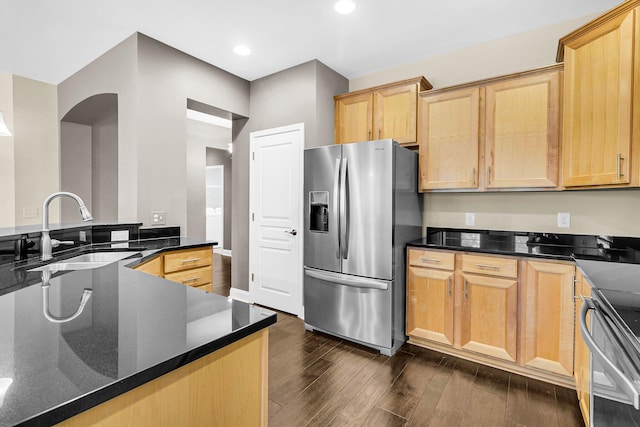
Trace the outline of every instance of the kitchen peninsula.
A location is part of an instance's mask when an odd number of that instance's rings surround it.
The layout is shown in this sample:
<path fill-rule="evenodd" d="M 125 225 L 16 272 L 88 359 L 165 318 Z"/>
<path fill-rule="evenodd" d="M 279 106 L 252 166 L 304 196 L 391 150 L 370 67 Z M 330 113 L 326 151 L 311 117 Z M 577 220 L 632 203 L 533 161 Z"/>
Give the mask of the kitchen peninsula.
<path fill-rule="evenodd" d="M 5 386 L 0 391 L 0 426 L 29 425 L 157 425 L 161 423 L 199 425 L 267 425 L 267 372 L 268 326 L 276 322 L 276 315 L 271 311 L 208 293 L 139 271 L 134 268 L 168 251 L 209 247 L 211 243 L 176 237 L 131 241 L 122 249 L 135 253 L 128 258 L 94 269 L 51 272 L 27 271 L 36 264 L 32 261 L 3 265 L 2 288 L 11 288 L 10 292 L 0 293 L 0 379 Z M 84 290 L 91 290 L 84 306 L 80 303 Z M 104 249 L 104 245 L 89 245 L 84 250 Z"/>

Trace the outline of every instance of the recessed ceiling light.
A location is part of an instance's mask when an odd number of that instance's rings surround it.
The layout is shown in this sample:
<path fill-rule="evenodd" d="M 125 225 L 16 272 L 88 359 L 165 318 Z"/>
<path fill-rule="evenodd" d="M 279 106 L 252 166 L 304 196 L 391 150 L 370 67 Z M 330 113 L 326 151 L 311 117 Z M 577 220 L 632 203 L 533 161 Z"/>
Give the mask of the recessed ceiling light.
<path fill-rule="evenodd" d="M 239 55 L 244 56 L 250 55 L 251 53 L 251 51 L 247 46 L 243 45 L 239 45 L 234 48 L 234 52 Z"/>
<path fill-rule="evenodd" d="M 351 0 L 340 0 L 335 3 L 334 7 L 337 12 L 343 14 L 347 14 L 352 13 L 356 6 L 355 3 Z"/>

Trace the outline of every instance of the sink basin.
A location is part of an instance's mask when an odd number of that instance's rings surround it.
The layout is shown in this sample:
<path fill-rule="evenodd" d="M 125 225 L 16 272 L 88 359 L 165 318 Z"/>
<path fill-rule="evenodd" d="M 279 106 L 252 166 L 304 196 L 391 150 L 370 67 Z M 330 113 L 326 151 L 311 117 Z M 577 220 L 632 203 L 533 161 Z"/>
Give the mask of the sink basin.
<path fill-rule="evenodd" d="M 122 251 L 116 251 L 114 252 L 97 252 L 79 255 L 78 256 L 52 263 L 28 270 L 29 271 L 50 271 L 52 272 L 68 270 L 81 270 L 98 268 L 137 254 L 140 252 Z"/>

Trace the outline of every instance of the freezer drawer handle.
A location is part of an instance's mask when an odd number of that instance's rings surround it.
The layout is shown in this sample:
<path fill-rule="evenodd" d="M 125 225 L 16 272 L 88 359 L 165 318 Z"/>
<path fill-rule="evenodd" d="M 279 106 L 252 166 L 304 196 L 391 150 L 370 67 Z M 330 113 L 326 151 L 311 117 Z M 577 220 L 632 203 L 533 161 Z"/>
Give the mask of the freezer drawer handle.
<path fill-rule="evenodd" d="M 594 341 L 591 334 L 588 329 L 586 321 L 586 315 L 589 310 L 596 310 L 596 306 L 590 298 L 583 297 L 583 303 L 580 312 L 580 331 L 585 343 L 592 353 L 598 357 L 607 373 L 614 379 L 615 383 L 623 389 L 626 395 L 633 401 L 633 405 L 636 410 L 640 409 L 640 396 L 638 390 L 634 385 L 632 381 L 625 376 L 607 357 Z M 605 322 L 602 322 L 604 328 L 606 328 Z"/>
<path fill-rule="evenodd" d="M 305 268 L 305 274 L 310 277 L 326 281 L 328 281 L 351 287 L 374 289 L 387 290 L 390 285 L 386 282 L 373 279 L 361 278 L 353 279 L 342 274 L 327 272 L 323 272 L 313 269 Z"/>

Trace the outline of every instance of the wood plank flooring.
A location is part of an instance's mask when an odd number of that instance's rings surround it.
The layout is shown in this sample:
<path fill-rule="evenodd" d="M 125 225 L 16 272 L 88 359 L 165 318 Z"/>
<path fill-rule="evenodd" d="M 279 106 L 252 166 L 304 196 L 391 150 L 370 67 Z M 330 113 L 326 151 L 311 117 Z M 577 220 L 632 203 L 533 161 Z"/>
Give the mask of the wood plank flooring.
<path fill-rule="evenodd" d="M 373 350 L 321 333 L 305 331 L 301 319 L 278 311 L 278 322 L 270 328 L 269 351 L 269 425 L 273 427 L 286 426 L 409 426 L 566 427 L 583 427 L 575 391 L 502 371 L 411 345 L 406 344 L 392 357 L 383 356 Z M 214 272 L 214 292 L 228 296 L 230 284 L 230 258 L 214 254 L 214 270 L 220 270 L 218 277 Z"/>

